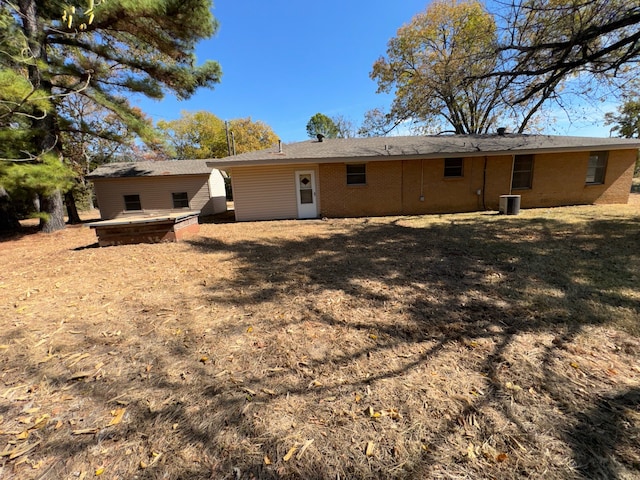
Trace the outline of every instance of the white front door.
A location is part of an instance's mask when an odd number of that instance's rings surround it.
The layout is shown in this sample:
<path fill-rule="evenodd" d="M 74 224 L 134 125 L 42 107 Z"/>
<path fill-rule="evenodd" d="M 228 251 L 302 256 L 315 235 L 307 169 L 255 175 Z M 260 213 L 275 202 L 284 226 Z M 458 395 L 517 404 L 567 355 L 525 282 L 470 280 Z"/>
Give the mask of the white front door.
<path fill-rule="evenodd" d="M 315 218 L 318 216 L 316 199 L 315 176 L 314 171 L 295 171 L 297 205 L 298 207 L 298 218 L 302 219 L 307 218 Z"/>

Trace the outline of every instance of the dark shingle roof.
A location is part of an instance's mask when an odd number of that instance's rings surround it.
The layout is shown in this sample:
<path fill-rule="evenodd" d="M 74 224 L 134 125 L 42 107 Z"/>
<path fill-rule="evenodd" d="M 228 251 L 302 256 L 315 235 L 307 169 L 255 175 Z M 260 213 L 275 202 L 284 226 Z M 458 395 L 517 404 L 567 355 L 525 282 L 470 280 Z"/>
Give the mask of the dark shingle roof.
<path fill-rule="evenodd" d="M 91 179 L 100 178 L 144 177 L 153 176 L 180 175 L 207 175 L 211 173 L 212 167 L 207 166 L 206 160 L 173 160 L 169 161 L 153 161 L 110 163 L 102 165 L 90 173 L 87 177 Z"/>
<path fill-rule="evenodd" d="M 383 137 L 340 139 L 326 139 L 322 142 L 312 140 L 282 145 L 282 153 L 276 145 L 272 148 L 219 159 L 208 160 L 206 164 L 217 169 L 244 165 L 260 165 L 297 163 L 342 162 L 350 160 L 383 160 L 408 158 L 449 158 L 463 156 L 476 156 L 571 151 L 629 149 L 640 148 L 640 141 L 636 139 L 578 137 L 539 135 L 505 134 L 507 135 L 459 135 Z"/>

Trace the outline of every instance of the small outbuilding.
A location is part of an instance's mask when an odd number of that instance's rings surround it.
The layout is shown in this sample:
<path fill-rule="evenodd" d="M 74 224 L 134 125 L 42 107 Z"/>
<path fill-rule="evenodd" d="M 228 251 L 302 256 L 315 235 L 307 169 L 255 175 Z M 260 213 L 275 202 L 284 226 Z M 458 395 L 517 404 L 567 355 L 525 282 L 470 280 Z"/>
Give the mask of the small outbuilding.
<path fill-rule="evenodd" d="M 87 177 L 93 182 L 102 220 L 114 219 L 118 217 L 154 213 L 164 215 L 169 212 L 199 211 L 201 217 L 227 211 L 224 176 L 221 171 L 208 166 L 205 160 L 173 160 L 171 161 L 148 161 L 104 164 L 96 169 Z"/>
<path fill-rule="evenodd" d="M 572 137 L 560 136 L 509 134 L 502 132 L 494 135 L 457 135 L 331 139 L 314 140 L 276 146 L 270 149 L 207 161 L 208 166 L 226 171 L 231 175 L 236 221 L 302 218 L 403 215 L 462 212 L 480 210 L 498 210 L 500 199 L 506 196 L 517 196 L 522 208 L 605 203 L 627 203 L 640 142 L 636 139 Z"/>

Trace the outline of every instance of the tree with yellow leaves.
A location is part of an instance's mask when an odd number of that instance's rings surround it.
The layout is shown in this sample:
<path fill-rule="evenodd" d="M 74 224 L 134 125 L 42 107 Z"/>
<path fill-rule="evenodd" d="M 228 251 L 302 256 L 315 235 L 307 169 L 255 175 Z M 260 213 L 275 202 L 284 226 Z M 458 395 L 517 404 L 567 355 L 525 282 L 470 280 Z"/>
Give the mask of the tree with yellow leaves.
<path fill-rule="evenodd" d="M 250 117 L 231 120 L 227 124 L 214 114 L 206 111 L 189 112 L 183 111 L 181 118 L 175 120 L 158 122 L 158 127 L 165 135 L 171 154 L 177 159 L 221 158 L 234 153 L 238 154 L 270 147 L 276 142 L 278 138 L 269 125 L 261 121 L 253 121 Z"/>
<path fill-rule="evenodd" d="M 495 66 L 496 25 L 492 16 L 486 11 L 481 3 L 475 0 L 441 0 L 430 4 L 426 11 L 414 16 L 411 22 L 401 27 L 396 36 L 389 41 L 386 57 L 382 57 L 375 62 L 371 76 L 378 84 L 378 92 L 396 92 L 391 111 L 387 118 L 391 127 L 407 121 L 419 122 L 439 131 L 447 123 L 455 133 L 484 133 L 494 126 L 504 108 L 499 82 L 492 78 L 481 78 L 483 74 L 491 72 Z M 478 80 L 468 80 L 473 74 Z"/>

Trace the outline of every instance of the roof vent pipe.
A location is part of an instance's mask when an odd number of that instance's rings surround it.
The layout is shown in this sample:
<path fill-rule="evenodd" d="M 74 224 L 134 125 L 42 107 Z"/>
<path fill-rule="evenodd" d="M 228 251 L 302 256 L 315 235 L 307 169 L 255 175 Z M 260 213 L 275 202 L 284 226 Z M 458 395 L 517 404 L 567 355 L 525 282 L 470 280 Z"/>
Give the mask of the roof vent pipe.
<path fill-rule="evenodd" d="M 504 127 L 499 127 L 501 128 L 497 128 L 497 134 L 501 136 L 504 136 L 506 132 L 506 128 Z"/>
<path fill-rule="evenodd" d="M 323 134 L 319 133 L 316 136 L 318 140 L 318 142 L 323 142 L 323 140 L 325 136 Z"/>
<path fill-rule="evenodd" d="M 283 153 L 282 142 L 281 140 L 278 140 L 278 153 Z"/>

